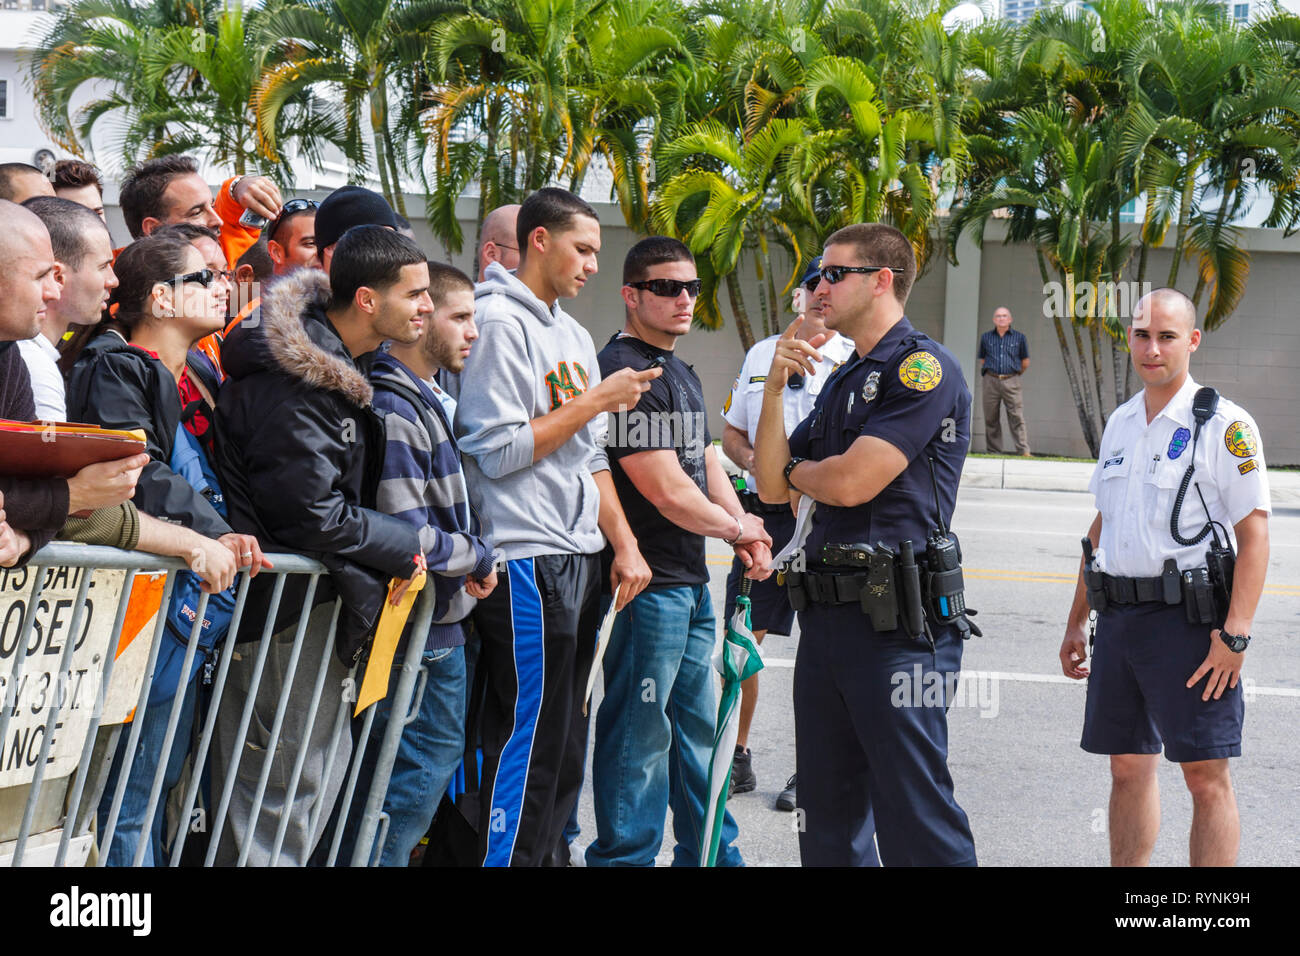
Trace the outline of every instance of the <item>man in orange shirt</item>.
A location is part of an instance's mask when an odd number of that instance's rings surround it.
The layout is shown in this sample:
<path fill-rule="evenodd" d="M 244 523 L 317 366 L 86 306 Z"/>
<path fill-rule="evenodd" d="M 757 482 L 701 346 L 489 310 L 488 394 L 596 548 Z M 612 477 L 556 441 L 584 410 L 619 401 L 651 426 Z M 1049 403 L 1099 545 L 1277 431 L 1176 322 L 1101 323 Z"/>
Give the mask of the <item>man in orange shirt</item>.
<path fill-rule="evenodd" d="M 128 230 L 134 240 L 147 235 L 160 226 L 186 222 L 218 230 L 228 265 L 233 268 L 244 251 L 257 241 L 261 231 L 242 224 L 239 220 L 246 210 L 268 220 L 276 218 L 283 203 L 278 189 L 269 178 L 258 176 L 235 176 L 223 182 L 214 200 L 210 187 L 199 174 L 196 160 L 186 156 L 173 155 L 156 158 L 133 167 L 122 184 L 119 201 Z"/>

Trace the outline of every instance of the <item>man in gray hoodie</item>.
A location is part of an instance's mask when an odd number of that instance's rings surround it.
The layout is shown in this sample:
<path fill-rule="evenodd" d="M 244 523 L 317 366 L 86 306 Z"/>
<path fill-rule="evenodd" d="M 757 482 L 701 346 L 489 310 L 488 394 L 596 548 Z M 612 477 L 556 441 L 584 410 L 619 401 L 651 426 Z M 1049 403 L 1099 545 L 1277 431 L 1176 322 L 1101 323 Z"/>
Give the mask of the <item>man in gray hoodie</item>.
<path fill-rule="evenodd" d="M 543 865 L 564 860 L 563 827 L 577 798 L 585 755 L 587 723 L 581 709 L 598 626 L 600 555 L 607 537 L 615 555 L 610 577 L 621 608 L 648 584 L 652 576 L 618 503 L 603 446 L 607 412 L 633 407 L 661 370 L 622 370 L 602 382 L 591 335 L 557 305 L 560 298 L 573 298 L 596 271 L 601 232 L 595 211 L 576 195 L 549 187 L 530 196 L 520 208 L 516 233 L 522 261 L 514 274 L 493 262 L 475 293 L 480 338 L 460 374 L 456 428 L 472 505 L 483 522 L 482 534 L 500 549 L 505 565 L 498 587 L 474 612 L 486 685 L 480 730 L 484 756 L 480 788 L 479 838 L 483 865 Z"/>

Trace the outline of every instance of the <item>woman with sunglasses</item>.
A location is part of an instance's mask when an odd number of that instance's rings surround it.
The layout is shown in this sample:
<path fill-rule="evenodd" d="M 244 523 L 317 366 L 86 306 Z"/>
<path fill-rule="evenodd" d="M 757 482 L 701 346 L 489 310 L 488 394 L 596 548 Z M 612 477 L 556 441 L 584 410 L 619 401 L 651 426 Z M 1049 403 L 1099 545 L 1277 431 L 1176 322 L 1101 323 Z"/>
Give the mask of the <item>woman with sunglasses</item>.
<path fill-rule="evenodd" d="M 206 267 L 200 250 L 178 238 L 149 236 L 130 245 L 119 255 L 114 267 L 121 282 L 110 298 L 111 318 L 77 358 L 67 382 L 69 418 L 110 428 L 143 430 L 151 460 L 140 476 L 134 501 L 141 512 L 178 522 L 232 550 L 240 570 L 258 570 L 263 560 L 253 537 L 234 534 L 225 520 L 216 483 L 198 480 L 192 468 L 183 475 L 174 470 L 182 459 L 204 463 L 202 445 L 187 438 L 198 406 L 215 398 L 199 381 L 198 364 L 189 351 L 200 338 L 223 326 L 226 278 Z M 110 848 L 104 847 L 109 865 L 130 865 L 143 830 L 151 830 L 143 864 L 161 864 L 161 811 L 151 822 L 144 819 L 174 696 L 183 682 L 185 699 L 167 766 L 163 794 L 178 781 L 189 743 L 196 675 L 204 657 L 196 654 L 189 674 L 180 679 L 185 636 L 161 645 L 134 759 Z M 104 825 L 117 785 L 117 772 L 111 774 L 99 812 Z M 130 735 L 130 727 L 123 728 L 113 766 L 120 769 Z M 170 624 L 185 574 L 181 572 L 173 586 L 174 598 L 166 613 Z M 223 592 L 210 600 L 210 609 L 216 606 Z"/>

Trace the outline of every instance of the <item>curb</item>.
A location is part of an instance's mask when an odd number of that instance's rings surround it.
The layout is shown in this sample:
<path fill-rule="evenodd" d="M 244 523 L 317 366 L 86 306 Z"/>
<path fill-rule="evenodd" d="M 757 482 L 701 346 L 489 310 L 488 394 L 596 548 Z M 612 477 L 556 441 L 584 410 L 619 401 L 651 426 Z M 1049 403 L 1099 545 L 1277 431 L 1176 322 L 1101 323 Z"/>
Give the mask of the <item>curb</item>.
<path fill-rule="evenodd" d="M 1038 491 L 1054 491 L 1086 493 L 1095 464 L 1090 462 L 1061 462 L 1016 458 L 991 459 L 987 458 L 967 458 L 960 483 L 966 487 Z M 1273 506 L 1300 507 L 1300 472 L 1271 472 L 1268 477 Z"/>

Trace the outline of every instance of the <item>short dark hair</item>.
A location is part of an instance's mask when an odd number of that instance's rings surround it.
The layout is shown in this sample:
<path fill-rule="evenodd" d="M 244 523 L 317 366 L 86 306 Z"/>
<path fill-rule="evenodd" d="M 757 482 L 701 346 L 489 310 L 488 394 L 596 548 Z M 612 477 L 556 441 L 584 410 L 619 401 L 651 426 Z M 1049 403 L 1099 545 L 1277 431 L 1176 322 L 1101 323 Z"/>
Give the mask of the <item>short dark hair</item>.
<path fill-rule="evenodd" d="M 404 266 L 427 263 L 425 255 L 416 243 L 385 226 L 372 224 L 350 227 L 335 244 L 329 275 L 332 294 L 331 309 L 344 309 L 350 306 L 358 289 L 363 287 L 382 290 L 396 283 Z"/>
<path fill-rule="evenodd" d="M 163 195 L 172 181 L 180 176 L 199 173 L 197 162 L 191 157 L 180 155 L 168 155 L 149 160 L 131 168 L 121 186 L 119 202 L 127 228 L 133 238 L 139 239 L 142 235 L 142 223 L 145 218 L 164 219 L 166 211 L 163 205 Z"/>
<path fill-rule="evenodd" d="M 18 162 L 0 163 L 0 199 L 12 201 L 18 195 L 13 181 L 20 175 L 33 173 L 40 176 L 44 176 L 43 172 L 38 168 L 29 164 Z"/>
<path fill-rule="evenodd" d="M 428 265 L 430 277 L 429 293 L 435 308 L 440 307 L 451 292 L 467 290 L 473 292 L 475 286 L 472 280 L 463 272 L 455 267 L 448 264 L 429 260 Z"/>
<path fill-rule="evenodd" d="M 254 281 L 264 282 L 272 276 L 274 271 L 274 263 L 267 248 L 267 239 L 259 239 L 242 254 L 237 261 L 236 268 L 248 265 L 254 269 Z"/>
<path fill-rule="evenodd" d="M 916 277 L 917 265 L 912 243 L 897 229 L 884 223 L 861 223 L 843 227 L 827 238 L 825 246 L 844 244 L 853 246 L 863 265 L 886 266 L 893 270 L 893 292 L 900 305 L 905 304 Z"/>
<path fill-rule="evenodd" d="M 54 168 L 53 185 L 56 190 L 63 188 L 80 188 L 91 185 L 97 188 L 101 199 L 103 194 L 103 186 L 99 171 L 93 164 L 78 159 L 64 159 L 56 162 Z"/>
<path fill-rule="evenodd" d="M 573 193 L 557 187 L 547 187 L 530 194 L 521 206 L 517 218 L 516 237 L 521 259 L 526 256 L 528 238 L 535 229 L 543 227 L 550 232 L 561 232 L 566 230 L 577 216 L 587 216 L 599 222 L 598 215 L 593 207 Z"/>
<path fill-rule="evenodd" d="M 179 240 L 190 244 L 197 238 L 208 238 L 214 241 L 220 242 L 220 233 L 211 228 L 188 222 L 181 222 L 160 227 L 154 230 L 152 235 L 161 235 Z"/>
<path fill-rule="evenodd" d="M 627 284 L 645 279 L 651 267 L 660 264 L 681 261 L 694 262 L 694 256 L 686 245 L 674 238 L 662 236 L 653 236 L 641 240 L 634 244 L 626 255 L 623 268 L 623 284 Z"/>
<path fill-rule="evenodd" d="M 40 218 L 49 233 L 55 259 L 74 270 L 79 269 L 89 251 L 87 235 L 92 229 L 107 232 L 107 228 L 97 214 L 87 207 L 71 200 L 48 196 L 36 196 L 21 204 Z"/>
<path fill-rule="evenodd" d="M 305 216 L 315 217 L 318 207 L 311 207 L 297 210 L 283 215 L 270 223 L 262 233 L 262 237 L 267 241 L 276 241 L 283 246 L 283 241 L 277 238 L 281 231 L 288 225 L 298 218 Z"/>

